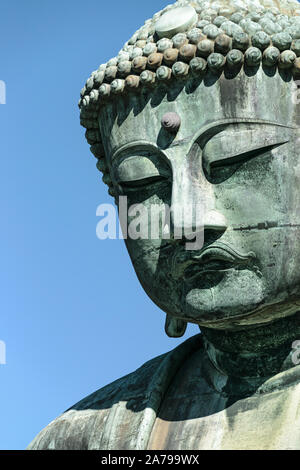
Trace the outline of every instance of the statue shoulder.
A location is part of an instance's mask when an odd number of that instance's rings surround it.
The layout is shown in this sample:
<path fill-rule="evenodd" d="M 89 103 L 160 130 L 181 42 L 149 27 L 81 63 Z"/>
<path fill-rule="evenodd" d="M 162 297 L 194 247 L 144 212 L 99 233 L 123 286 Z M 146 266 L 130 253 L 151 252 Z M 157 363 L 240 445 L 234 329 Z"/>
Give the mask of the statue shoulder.
<path fill-rule="evenodd" d="M 127 375 L 98 390 L 77 403 L 52 422 L 38 434 L 28 447 L 28 450 L 93 450 L 137 448 L 139 444 L 135 441 L 142 438 L 141 433 L 132 436 L 132 430 L 138 431 L 141 427 L 146 430 L 151 427 L 151 420 L 155 419 L 156 409 L 159 405 L 164 392 L 177 368 L 185 357 L 194 341 L 190 338 L 175 349 L 165 354 L 159 356 L 147 362 L 134 372 Z"/>
<path fill-rule="evenodd" d="M 86 397 L 74 405 L 53 421 L 37 435 L 27 449 L 32 450 L 55 449 L 75 449 L 81 440 L 79 449 L 87 447 L 78 434 L 77 428 L 81 428 L 81 437 L 85 438 L 86 435 L 90 435 L 91 429 L 94 425 L 93 421 L 97 421 L 98 425 L 97 427 L 101 429 L 106 421 L 110 410 L 118 403 L 135 399 L 137 409 L 140 396 L 143 397 L 143 393 L 148 381 L 155 370 L 166 355 L 162 355 L 147 362 L 135 371 L 107 385 Z"/>

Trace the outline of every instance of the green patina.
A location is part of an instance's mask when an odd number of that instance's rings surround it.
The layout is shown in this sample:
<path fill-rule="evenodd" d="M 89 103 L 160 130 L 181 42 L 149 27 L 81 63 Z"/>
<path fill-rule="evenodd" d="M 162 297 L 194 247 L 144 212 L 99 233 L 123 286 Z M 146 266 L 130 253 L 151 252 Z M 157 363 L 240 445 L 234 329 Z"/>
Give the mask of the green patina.
<path fill-rule="evenodd" d="M 126 239 L 126 245 L 136 273 L 146 293 L 166 315 L 166 331 L 169 336 L 181 337 L 188 322 L 200 325 L 201 334 L 185 342 L 173 351 L 150 361 L 135 372 L 96 392 L 75 405 L 41 432 L 28 448 L 37 449 L 300 449 L 300 368 L 295 350 L 300 339 L 300 165 L 299 160 L 300 116 L 295 83 L 299 69 L 300 43 L 300 9 L 297 1 L 205 1 L 177 2 L 153 17 L 125 45 L 119 55 L 93 73 L 82 91 L 80 103 L 82 124 L 87 128 L 87 138 L 117 205 L 119 196 L 127 196 L 129 205 L 140 204 L 149 211 L 154 204 L 160 207 L 178 205 L 184 210 L 177 215 L 171 214 L 171 231 L 188 228 L 183 212 L 201 202 L 203 210 L 204 247 L 199 250 L 187 251 L 182 240 L 163 238 L 163 225 L 157 239 Z"/>

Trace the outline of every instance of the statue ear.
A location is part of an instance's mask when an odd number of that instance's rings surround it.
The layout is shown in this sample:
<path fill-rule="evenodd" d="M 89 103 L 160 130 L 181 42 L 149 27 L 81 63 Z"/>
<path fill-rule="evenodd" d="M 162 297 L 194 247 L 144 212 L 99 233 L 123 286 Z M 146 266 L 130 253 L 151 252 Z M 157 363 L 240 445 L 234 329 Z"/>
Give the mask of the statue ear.
<path fill-rule="evenodd" d="M 168 336 L 173 338 L 177 338 L 182 337 L 185 333 L 187 327 L 187 323 L 183 320 L 177 319 L 167 314 L 166 319 L 165 327 L 165 331 Z"/>

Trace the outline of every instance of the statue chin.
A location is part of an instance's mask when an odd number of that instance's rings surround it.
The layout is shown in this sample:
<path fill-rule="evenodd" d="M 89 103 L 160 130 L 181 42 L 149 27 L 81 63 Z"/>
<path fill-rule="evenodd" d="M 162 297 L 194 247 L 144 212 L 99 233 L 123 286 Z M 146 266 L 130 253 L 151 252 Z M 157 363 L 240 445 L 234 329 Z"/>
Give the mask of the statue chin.
<path fill-rule="evenodd" d="M 182 299 L 182 308 L 188 321 L 204 324 L 220 320 L 221 321 L 244 314 L 251 311 L 255 311 L 263 302 L 265 294 L 265 289 L 263 279 L 254 272 L 249 270 L 237 270 L 231 269 L 226 272 L 218 273 L 212 273 L 201 281 L 204 286 L 198 285 L 202 283 L 195 279 L 193 283 L 184 285 Z"/>

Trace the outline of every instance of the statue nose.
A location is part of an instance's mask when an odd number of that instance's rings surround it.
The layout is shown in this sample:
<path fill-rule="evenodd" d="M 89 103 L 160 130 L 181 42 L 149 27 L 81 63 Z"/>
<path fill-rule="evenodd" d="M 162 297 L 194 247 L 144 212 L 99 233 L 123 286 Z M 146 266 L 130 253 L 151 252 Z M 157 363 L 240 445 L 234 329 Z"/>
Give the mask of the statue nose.
<path fill-rule="evenodd" d="M 220 234 L 219 237 L 227 228 L 227 224 L 225 216 L 221 213 L 215 209 L 206 211 L 199 217 L 190 215 L 187 216 L 188 211 L 187 208 L 181 207 L 183 208 L 176 208 L 176 210 L 172 209 L 171 213 L 172 229 L 174 235 L 178 236 L 182 235 L 183 239 L 190 239 L 194 238 L 202 232 L 203 234 L 202 240 L 204 240 L 204 233 L 209 230 Z"/>
<path fill-rule="evenodd" d="M 180 233 L 181 231 L 188 235 L 205 230 L 226 231 L 227 227 L 227 222 L 225 217 L 216 207 L 216 199 L 214 186 L 206 180 L 204 176 L 198 173 L 198 177 L 194 179 L 186 176 L 184 171 L 174 176 L 172 188 L 172 203 L 171 218 L 173 230 Z"/>

